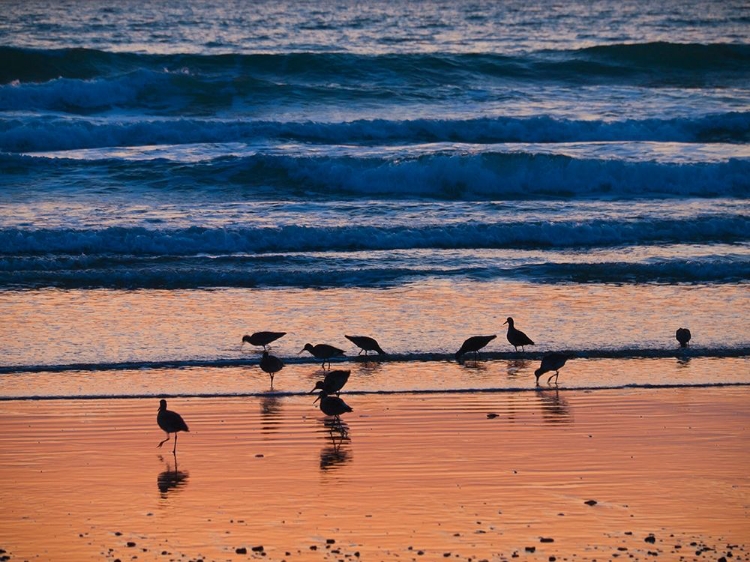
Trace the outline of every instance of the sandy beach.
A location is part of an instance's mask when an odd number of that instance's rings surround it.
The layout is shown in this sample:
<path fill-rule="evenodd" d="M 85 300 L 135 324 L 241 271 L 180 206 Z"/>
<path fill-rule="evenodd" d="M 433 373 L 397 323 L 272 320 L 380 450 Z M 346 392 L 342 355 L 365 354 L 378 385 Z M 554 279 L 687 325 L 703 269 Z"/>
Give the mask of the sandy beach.
<path fill-rule="evenodd" d="M 156 448 L 163 435 L 155 423 L 158 399 L 2 401 L 0 407 L 0 547 L 11 560 L 320 560 L 625 560 L 747 560 L 750 534 L 750 396 L 746 387 L 721 388 L 623 389 L 588 392 L 547 389 L 503 393 L 344 396 L 355 411 L 345 417 L 348 437 L 332 432 L 310 397 L 173 398 L 168 407 L 183 414 L 192 432 L 180 435 L 175 459 L 170 444 Z"/>

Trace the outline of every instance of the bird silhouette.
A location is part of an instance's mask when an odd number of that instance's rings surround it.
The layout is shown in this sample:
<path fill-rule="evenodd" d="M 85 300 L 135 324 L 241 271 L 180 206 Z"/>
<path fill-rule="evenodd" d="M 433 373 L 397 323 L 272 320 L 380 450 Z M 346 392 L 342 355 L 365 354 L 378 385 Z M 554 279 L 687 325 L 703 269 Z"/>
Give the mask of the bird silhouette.
<path fill-rule="evenodd" d="M 325 415 L 334 416 L 337 421 L 340 421 L 340 416 L 345 413 L 353 411 L 353 409 L 344 402 L 341 398 L 328 395 L 325 391 L 321 391 L 316 401 L 320 399 L 320 409 Z"/>
<path fill-rule="evenodd" d="M 164 443 L 170 439 L 170 434 L 175 433 L 173 454 L 176 455 L 177 440 L 178 432 L 182 431 L 189 432 L 189 429 L 187 425 L 179 414 L 173 411 L 167 410 L 167 401 L 161 398 L 159 410 L 157 416 L 157 423 L 162 430 L 166 432 L 167 436 L 164 440 L 159 443 L 157 447 L 161 448 Z"/>
<path fill-rule="evenodd" d="M 458 362 L 465 353 L 474 352 L 476 358 L 478 355 L 478 351 L 486 346 L 491 341 L 496 338 L 496 335 L 490 335 L 488 336 L 473 336 L 465 340 L 460 349 L 455 353 L 455 358 Z"/>
<path fill-rule="evenodd" d="M 676 338 L 680 344 L 681 347 L 687 347 L 688 343 L 691 339 L 691 333 L 689 329 L 685 328 L 679 328 L 676 332 Z"/>
<path fill-rule="evenodd" d="M 507 337 L 510 344 L 513 345 L 516 351 L 519 346 L 522 347 L 522 352 L 525 345 L 535 345 L 533 341 L 523 332 L 514 327 L 514 321 L 512 317 L 508 317 L 504 324 L 508 324 Z"/>
<path fill-rule="evenodd" d="M 287 334 L 285 332 L 259 331 L 261 332 L 256 332 L 251 335 L 244 335 L 242 339 L 242 345 L 246 342 L 256 346 L 262 346 L 265 350 L 267 345 L 277 340 Z"/>
<path fill-rule="evenodd" d="M 264 351 L 260 363 L 260 368 L 270 376 L 271 388 L 273 388 L 274 375 L 285 367 L 282 360 L 277 357 L 271 355 L 266 351 Z"/>
<path fill-rule="evenodd" d="M 385 353 L 374 338 L 366 336 L 353 336 L 345 335 L 344 337 L 351 341 L 355 345 L 360 348 L 360 355 L 364 352 L 367 356 L 369 351 L 377 352 L 380 355 L 384 355 Z"/>
<path fill-rule="evenodd" d="M 544 375 L 545 373 L 555 371 L 548 379 L 548 385 L 554 376 L 557 384 L 557 378 L 559 375 L 559 371 L 566 363 L 566 362 L 572 356 L 557 352 L 551 352 L 545 354 L 542 359 L 540 368 L 535 371 L 536 383 L 538 386 L 540 376 Z"/>
<path fill-rule="evenodd" d="M 317 381 L 313 390 L 311 390 L 309 394 L 313 393 L 317 390 L 321 390 L 328 395 L 336 394 L 338 395 L 349 379 L 351 370 L 335 370 L 327 373 L 323 381 Z"/>
<path fill-rule="evenodd" d="M 344 351 L 328 344 L 318 344 L 314 346 L 309 343 L 308 342 L 300 352 L 307 351 L 313 355 L 314 357 L 323 361 L 322 365 L 324 369 L 327 361 L 330 366 L 330 359 L 333 357 L 342 356 L 346 353 Z"/>

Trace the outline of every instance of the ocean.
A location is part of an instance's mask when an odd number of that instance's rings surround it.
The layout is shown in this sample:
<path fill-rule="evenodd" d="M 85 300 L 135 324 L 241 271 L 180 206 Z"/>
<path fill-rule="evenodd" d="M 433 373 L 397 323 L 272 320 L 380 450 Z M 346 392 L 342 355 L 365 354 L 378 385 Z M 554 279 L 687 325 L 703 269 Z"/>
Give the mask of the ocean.
<path fill-rule="evenodd" d="M 306 393 L 320 373 L 319 361 L 299 352 L 306 342 L 335 344 L 347 354 L 333 365 L 354 370 L 348 388 L 355 393 L 425 393 L 534 391 L 534 372 L 544 351 L 568 351 L 578 355 L 560 372 L 560 388 L 588 389 L 663 386 L 750 385 L 750 6 L 743 0 L 596 1 L 292 1 L 69 1 L 5 0 L 0 31 L 0 399 L 261 396 L 270 391 L 256 348 L 240 342 L 243 335 L 264 329 L 288 332 L 271 350 L 288 364 L 273 386 L 280 396 Z M 466 337 L 498 334 L 479 359 L 458 366 L 452 357 Z M 364 361 L 344 334 L 374 336 L 389 355 Z M 517 353 L 504 337 L 508 316 L 537 343 Z M 680 350 L 674 331 L 688 326 L 694 339 Z"/>

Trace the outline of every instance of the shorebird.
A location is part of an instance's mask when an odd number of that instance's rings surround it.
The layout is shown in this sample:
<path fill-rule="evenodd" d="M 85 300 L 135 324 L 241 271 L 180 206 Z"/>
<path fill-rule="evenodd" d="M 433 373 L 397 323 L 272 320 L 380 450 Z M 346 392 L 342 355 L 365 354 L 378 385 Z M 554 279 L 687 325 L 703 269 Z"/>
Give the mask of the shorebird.
<path fill-rule="evenodd" d="M 284 364 L 280 358 L 271 355 L 266 351 L 264 350 L 262 358 L 260 362 L 260 368 L 270 376 L 271 384 L 271 388 L 273 388 L 274 375 L 278 372 L 284 368 Z"/>
<path fill-rule="evenodd" d="M 366 336 L 353 336 L 345 335 L 344 337 L 360 348 L 360 356 L 363 350 L 366 356 L 370 350 L 382 355 L 385 353 L 374 338 Z"/>
<path fill-rule="evenodd" d="M 676 332 L 676 338 L 680 344 L 681 347 L 687 347 L 688 343 L 691 338 L 691 333 L 689 329 L 685 328 L 679 328 Z"/>
<path fill-rule="evenodd" d="M 473 336 L 465 340 L 460 349 L 456 352 L 455 357 L 458 362 L 465 353 L 474 352 L 476 358 L 478 355 L 478 351 L 486 346 L 491 341 L 496 338 L 496 335 L 490 335 L 488 336 Z"/>
<path fill-rule="evenodd" d="M 167 402 L 165 399 L 161 399 L 157 419 L 157 423 L 162 430 L 166 432 L 167 436 L 165 440 L 161 441 L 158 445 L 160 449 L 164 443 L 170 439 L 170 434 L 174 432 L 175 436 L 173 454 L 176 455 L 177 437 L 178 432 L 182 431 L 189 432 L 189 429 L 187 425 L 179 414 L 173 411 L 167 410 Z"/>
<path fill-rule="evenodd" d="M 315 358 L 324 360 L 323 361 L 322 367 L 325 368 L 325 363 L 328 362 L 330 368 L 330 360 L 332 357 L 343 356 L 345 352 L 342 350 L 327 344 L 318 344 L 314 346 L 309 343 L 308 342 L 300 352 L 307 351 L 312 354 Z"/>
<path fill-rule="evenodd" d="M 244 335 L 242 339 L 242 346 L 246 342 L 256 346 L 262 346 L 265 350 L 267 345 L 287 334 L 283 332 L 259 331 L 261 332 L 256 332 L 251 335 Z"/>
<path fill-rule="evenodd" d="M 523 347 L 526 345 L 535 345 L 533 341 L 523 332 L 514 327 L 514 321 L 512 317 L 508 317 L 504 324 L 508 324 L 507 337 L 510 344 L 514 346 L 516 353 L 518 346 L 522 347 L 522 351 L 524 351 Z"/>
<path fill-rule="evenodd" d="M 334 416 L 336 420 L 340 422 L 340 416 L 345 413 L 354 411 L 353 409 L 344 402 L 341 398 L 328 395 L 325 391 L 321 391 L 318 398 L 320 401 L 320 410 L 325 414 L 329 416 Z"/>
<path fill-rule="evenodd" d="M 559 370 L 563 367 L 571 356 L 556 352 L 545 353 L 542 359 L 540 368 L 535 371 L 536 380 L 536 384 L 539 385 L 539 378 L 546 373 L 554 371 L 554 373 L 548 379 L 548 385 L 554 376 L 557 384 L 557 378 L 559 374 Z"/>
<path fill-rule="evenodd" d="M 350 375 L 351 370 L 335 370 L 327 373 L 324 379 L 325 380 L 316 382 L 315 388 L 308 393 L 311 394 L 317 390 L 322 390 L 325 394 L 330 395 L 335 394 L 339 395 L 340 391 L 344 387 L 348 380 Z"/>

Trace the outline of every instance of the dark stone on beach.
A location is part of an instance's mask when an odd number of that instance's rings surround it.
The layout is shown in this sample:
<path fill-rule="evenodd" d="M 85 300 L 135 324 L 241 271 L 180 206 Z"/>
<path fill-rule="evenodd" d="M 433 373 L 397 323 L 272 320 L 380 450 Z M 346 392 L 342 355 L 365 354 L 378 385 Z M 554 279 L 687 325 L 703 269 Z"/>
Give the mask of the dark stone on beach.
<path fill-rule="evenodd" d="M 131 547 L 131 548 L 136 546 L 136 543 L 134 542 L 131 541 L 127 542 L 127 547 Z"/>
<path fill-rule="evenodd" d="M 354 554 L 354 556 L 358 558 L 360 557 L 360 553 L 359 551 L 355 551 Z"/>
<path fill-rule="evenodd" d="M 518 552 L 516 551 L 514 551 L 512 555 L 512 558 L 518 558 L 519 556 Z"/>
<path fill-rule="evenodd" d="M 586 505 L 593 506 L 597 504 L 598 502 L 595 500 L 591 499 L 584 502 Z"/>
<path fill-rule="evenodd" d="M 121 536 L 122 534 L 123 533 L 118 531 L 113 534 L 116 536 Z"/>
<path fill-rule="evenodd" d="M 238 554 L 247 554 L 247 549 L 244 547 L 239 547 L 234 551 Z"/>
<path fill-rule="evenodd" d="M 335 539 L 326 539 L 326 543 L 329 544 L 335 544 Z"/>
<path fill-rule="evenodd" d="M 653 534 L 649 534 L 644 540 L 645 542 L 653 544 L 656 542 L 656 539 L 654 535 Z"/>
<path fill-rule="evenodd" d="M 451 553 L 449 552 L 445 552 L 443 555 L 443 557 L 447 558 L 451 556 Z"/>
<path fill-rule="evenodd" d="M 534 553 L 536 549 L 536 547 L 534 546 L 527 546 L 526 548 L 525 546 L 525 551 L 530 553 Z"/>
<path fill-rule="evenodd" d="M 500 415 L 495 413 L 494 413 L 491 413 L 487 414 L 487 416 L 488 419 L 493 419 L 498 417 Z"/>
<path fill-rule="evenodd" d="M 252 547 L 252 551 L 255 552 L 262 552 L 264 551 L 264 547 L 261 545 L 257 546 Z"/>
<path fill-rule="evenodd" d="M 417 555 L 424 555 L 424 551 L 423 550 L 419 550 L 418 552 L 417 550 Z"/>
<path fill-rule="evenodd" d="M 309 548 L 314 551 L 317 550 L 318 547 L 315 545 L 311 545 Z"/>
<path fill-rule="evenodd" d="M 549 562 L 554 562 L 556 561 L 556 557 L 555 556 L 551 556 L 548 558 Z"/>
<path fill-rule="evenodd" d="M 542 543 L 552 543 L 554 542 L 554 538 L 542 537 L 540 539 L 541 544 Z"/>
<path fill-rule="evenodd" d="M 723 556 L 718 559 L 718 562 L 727 562 L 727 561 L 726 557 Z"/>

